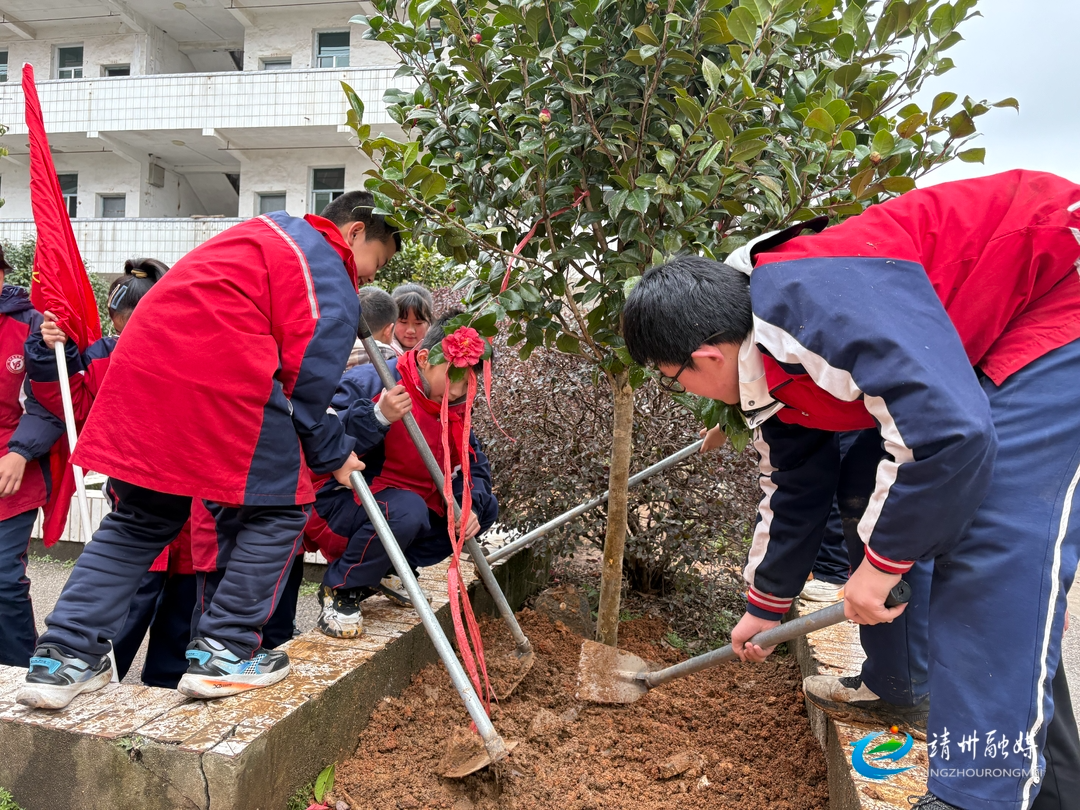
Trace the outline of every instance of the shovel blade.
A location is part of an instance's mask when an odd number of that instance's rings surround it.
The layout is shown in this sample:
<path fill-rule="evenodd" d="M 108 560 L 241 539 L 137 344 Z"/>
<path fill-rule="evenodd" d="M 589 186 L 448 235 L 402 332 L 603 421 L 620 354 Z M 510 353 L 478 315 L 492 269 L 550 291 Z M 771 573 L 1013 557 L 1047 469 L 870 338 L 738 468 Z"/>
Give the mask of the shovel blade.
<path fill-rule="evenodd" d="M 512 653 L 507 655 L 499 662 L 497 671 L 491 666 L 491 662 L 488 663 L 492 690 L 498 700 L 502 700 L 508 698 L 527 675 L 535 663 L 535 654 L 530 648 L 524 655 L 520 655 Z"/>
<path fill-rule="evenodd" d="M 451 736 L 444 754 L 436 768 L 436 774 L 446 778 L 461 779 L 490 765 L 493 761 L 482 740 L 477 734 L 465 729 L 457 729 Z M 509 754 L 517 745 L 517 741 L 506 741 L 506 750 Z"/>
<path fill-rule="evenodd" d="M 579 661 L 577 699 L 604 704 L 623 704 L 635 702 L 648 691 L 648 686 L 639 676 L 651 670 L 649 662 L 631 654 L 597 642 L 585 640 L 582 645 Z"/>

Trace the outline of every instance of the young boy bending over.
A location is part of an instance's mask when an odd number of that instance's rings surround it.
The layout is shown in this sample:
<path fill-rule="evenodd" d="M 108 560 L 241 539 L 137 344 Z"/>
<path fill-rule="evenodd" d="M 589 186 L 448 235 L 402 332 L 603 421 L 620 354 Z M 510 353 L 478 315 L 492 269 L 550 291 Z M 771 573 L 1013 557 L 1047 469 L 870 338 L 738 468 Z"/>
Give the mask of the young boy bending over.
<path fill-rule="evenodd" d="M 400 383 L 387 392 L 371 364 L 354 367 L 344 374 L 332 403 L 367 468 L 363 472 L 412 568 L 434 565 L 451 555 L 444 504 L 401 420 L 406 413 L 413 413 L 432 451 L 441 459 L 443 430 L 438 413 L 444 397 L 450 398 L 448 427 L 452 457 L 454 495 L 460 500 L 464 487 L 457 448 L 461 447 L 466 381 L 453 381 L 447 378 L 448 364 L 431 365 L 428 353 L 444 339 L 446 322 L 459 313 L 449 312 L 432 325 L 418 347 L 387 363 Z M 342 638 L 359 636 L 363 630 L 360 601 L 380 590 L 380 580 L 391 571 L 391 564 L 365 512 L 352 491 L 330 478 L 317 493 L 315 509 L 306 529 L 307 538 L 330 560 L 319 595 L 323 610 L 317 626 L 325 635 Z M 474 433 L 469 436 L 472 507 L 465 534 L 472 538 L 488 529 L 497 519 L 498 505 L 492 489 L 489 463 Z"/>

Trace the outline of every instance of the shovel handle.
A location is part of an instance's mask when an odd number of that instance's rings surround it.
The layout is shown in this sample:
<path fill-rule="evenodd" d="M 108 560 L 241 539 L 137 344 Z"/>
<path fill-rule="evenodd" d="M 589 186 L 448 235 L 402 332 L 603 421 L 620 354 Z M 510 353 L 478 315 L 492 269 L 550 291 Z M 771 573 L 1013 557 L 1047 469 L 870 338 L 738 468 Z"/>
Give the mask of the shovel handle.
<path fill-rule="evenodd" d="M 753 636 L 750 642 L 763 647 L 770 647 L 845 621 L 844 602 L 840 601 L 834 605 L 787 622 Z M 649 689 L 662 684 L 738 658 L 731 644 L 711 652 L 691 658 L 671 667 L 639 675 Z M 902 579 L 891 591 L 885 602 L 886 607 L 894 607 L 907 602 L 911 596 L 910 586 Z"/>

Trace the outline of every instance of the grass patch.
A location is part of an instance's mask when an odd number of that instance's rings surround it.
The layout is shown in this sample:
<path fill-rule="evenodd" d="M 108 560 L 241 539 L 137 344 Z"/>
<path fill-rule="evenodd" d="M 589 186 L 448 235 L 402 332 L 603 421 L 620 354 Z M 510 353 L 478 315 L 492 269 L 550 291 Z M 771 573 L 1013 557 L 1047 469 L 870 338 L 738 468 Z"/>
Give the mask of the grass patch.
<path fill-rule="evenodd" d="M 312 596 L 318 593 L 321 583 L 303 580 L 299 590 L 299 596 Z"/>
<path fill-rule="evenodd" d="M 312 802 L 315 783 L 314 780 L 298 788 L 287 801 L 286 806 L 286 810 L 306 810 Z M 1 805 L 0 810 L 5 810 Z"/>
<path fill-rule="evenodd" d="M 24 810 L 14 799 L 11 793 L 7 790 L 3 788 L 0 788 L 0 810 Z"/>
<path fill-rule="evenodd" d="M 33 554 L 28 558 L 34 562 L 59 565 L 66 569 L 72 569 L 75 565 L 75 559 L 61 559 L 55 558 L 48 554 L 39 555 Z M 4 810 L 3 806 L 0 804 L 0 810 Z"/>

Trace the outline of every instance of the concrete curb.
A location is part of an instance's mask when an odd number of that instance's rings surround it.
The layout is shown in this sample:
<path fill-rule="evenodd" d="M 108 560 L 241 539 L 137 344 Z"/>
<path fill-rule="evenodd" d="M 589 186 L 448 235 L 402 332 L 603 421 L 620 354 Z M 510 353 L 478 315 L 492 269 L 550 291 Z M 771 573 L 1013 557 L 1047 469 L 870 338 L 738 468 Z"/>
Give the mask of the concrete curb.
<path fill-rule="evenodd" d="M 120 684 L 77 698 L 67 709 L 55 712 L 29 710 L 14 703 L 14 693 L 26 670 L 0 666 L 0 782 L 25 810 L 55 810 L 64 806 L 91 810 L 281 810 L 297 789 L 311 781 L 323 767 L 350 755 L 374 708 L 383 697 L 399 695 L 419 669 L 436 660 L 435 652 L 416 615 L 378 598 L 365 602 L 365 635 L 355 640 L 333 640 L 315 631 L 296 637 L 284 646 L 294 664 L 289 678 L 274 687 L 213 701 L 191 701 L 170 690 Z M 547 580 L 547 562 L 527 550 L 495 566 L 495 573 L 515 609 Z M 450 615 L 445 588 L 445 565 L 423 570 L 421 581 L 444 628 L 450 633 Z M 477 610 L 491 611 L 492 602 L 475 581 L 470 586 Z"/>
<path fill-rule="evenodd" d="M 852 766 L 853 744 L 866 735 L 888 729 L 834 721 L 807 700 L 806 704 L 812 731 L 826 753 L 831 810 L 910 810 L 909 796 L 922 796 L 925 792 L 928 763 L 926 743 L 916 739 L 912 749 L 899 763 L 887 763 L 897 767 L 912 766 L 911 770 L 882 779 L 872 779 L 859 775 Z M 849 621 L 797 639 L 793 644 L 803 677 L 820 674 L 839 675 L 858 675 L 865 656 L 860 645 L 858 627 Z M 822 608 L 824 604 L 797 600 L 793 608 L 794 615 L 801 616 Z"/>

